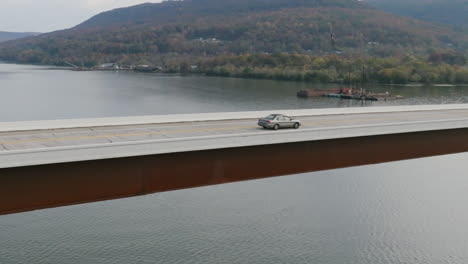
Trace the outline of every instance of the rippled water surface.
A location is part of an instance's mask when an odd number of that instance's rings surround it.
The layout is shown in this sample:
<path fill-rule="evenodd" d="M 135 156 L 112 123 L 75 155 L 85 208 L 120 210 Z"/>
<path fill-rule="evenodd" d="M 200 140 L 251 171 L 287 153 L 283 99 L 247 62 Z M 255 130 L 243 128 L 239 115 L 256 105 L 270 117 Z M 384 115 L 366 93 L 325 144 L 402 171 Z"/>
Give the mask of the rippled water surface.
<path fill-rule="evenodd" d="M 334 85 L 322 85 L 306 83 L 195 76 L 186 76 L 134 73 L 136 72 L 78 72 L 58 69 L 52 70 L 46 67 L 4 64 L 0 64 L 0 91 L 2 98 L 0 105 L 0 121 L 34 120 L 147 115 L 262 110 L 315 108 L 361 106 L 361 102 L 353 100 L 341 100 L 333 98 L 318 98 L 304 99 L 296 97 L 296 92 L 302 89 L 330 87 L 338 87 Z M 468 87 L 397 87 L 373 85 L 367 88 L 374 92 L 388 91 L 395 95 L 402 95 L 405 99 L 389 102 L 365 102 L 365 106 L 417 104 L 459 103 L 468 102 Z"/>
<path fill-rule="evenodd" d="M 0 264 L 111 263 L 243 263 L 394 264 L 440 264 L 468 264 L 468 153 L 438 157 L 290 176 L 156 194 L 147 196 L 0 216 Z M 358 106 L 358 103 L 324 98 L 302 100 L 295 98 L 295 91 L 316 86 L 309 84 L 217 78 L 167 76 L 130 73 L 100 72 L 73 72 L 61 70 L 46 70 L 41 67 L 6 65 L 0 65 L 0 89 L 3 96 L 0 106 L 0 121 L 198 112 L 256 110 L 261 109 Z M 407 87 L 393 88 L 392 92 L 405 95 L 406 99 L 400 101 L 370 104 L 369 106 L 387 104 L 447 103 L 467 102 L 465 87 Z M 390 87 L 374 87 L 382 90 Z"/>
<path fill-rule="evenodd" d="M 468 263 L 468 196 L 467 153 L 433 158 L 298 175 L 163 193 L 134 198 L 45 210 L 12 215 L 0 216 L 0 264 L 35 263 L 214 263 L 353 263 L 357 264 L 416 263 L 434 264 L 445 263 Z"/>

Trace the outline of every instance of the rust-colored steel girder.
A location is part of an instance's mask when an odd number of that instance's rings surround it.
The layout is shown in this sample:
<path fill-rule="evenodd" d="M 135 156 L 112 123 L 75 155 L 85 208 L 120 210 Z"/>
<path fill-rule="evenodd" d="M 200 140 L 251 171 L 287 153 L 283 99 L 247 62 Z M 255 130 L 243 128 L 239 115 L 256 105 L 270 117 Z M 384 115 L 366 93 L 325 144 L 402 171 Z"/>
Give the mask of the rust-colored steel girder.
<path fill-rule="evenodd" d="M 0 214 L 6 214 L 46 208 L 148 194 L 173 190 L 278 176 L 394 161 L 454 153 L 468 152 L 468 129 L 447 130 L 376 136 L 282 144 L 167 154 L 47 165 L 0 169 Z"/>

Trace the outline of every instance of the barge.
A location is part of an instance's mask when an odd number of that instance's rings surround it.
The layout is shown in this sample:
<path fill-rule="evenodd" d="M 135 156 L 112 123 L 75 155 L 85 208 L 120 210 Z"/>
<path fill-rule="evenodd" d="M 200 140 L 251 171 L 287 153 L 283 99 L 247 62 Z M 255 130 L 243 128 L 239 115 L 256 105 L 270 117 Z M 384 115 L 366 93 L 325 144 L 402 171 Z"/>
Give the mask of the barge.
<path fill-rule="evenodd" d="M 333 98 L 353 100 L 372 101 L 382 101 L 402 99 L 404 97 L 399 95 L 391 96 L 389 92 L 381 93 L 369 93 L 362 89 L 357 93 L 353 92 L 353 90 L 349 88 L 336 88 L 334 89 L 307 89 L 297 92 L 297 96 L 302 98 L 317 97 L 328 97 Z"/>

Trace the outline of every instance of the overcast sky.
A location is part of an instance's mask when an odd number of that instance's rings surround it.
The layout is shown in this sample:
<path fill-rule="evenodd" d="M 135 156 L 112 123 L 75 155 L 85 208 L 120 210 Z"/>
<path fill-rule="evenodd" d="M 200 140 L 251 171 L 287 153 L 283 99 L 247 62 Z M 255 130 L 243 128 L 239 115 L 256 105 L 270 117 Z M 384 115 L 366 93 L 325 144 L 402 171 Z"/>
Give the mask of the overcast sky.
<path fill-rule="evenodd" d="M 129 6 L 147 2 L 161 2 L 161 0 L 0 0 L 0 31 L 23 32 L 48 32 L 61 29 L 69 28 L 78 24 L 101 12 L 116 8 Z"/>

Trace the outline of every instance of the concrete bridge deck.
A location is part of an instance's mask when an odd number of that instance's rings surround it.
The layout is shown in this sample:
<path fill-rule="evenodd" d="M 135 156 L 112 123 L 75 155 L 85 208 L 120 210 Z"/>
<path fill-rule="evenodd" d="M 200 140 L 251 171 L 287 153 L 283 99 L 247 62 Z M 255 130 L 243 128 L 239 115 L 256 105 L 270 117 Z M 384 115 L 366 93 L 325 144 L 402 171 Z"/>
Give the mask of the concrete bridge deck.
<path fill-rule="evenodd" d="M 331 109 L 270 111 L 162 116 L 144 117 L 46 121 L 0 123 L 0 168 L 15 167 L 103 159 L 192 151 L 297 142 L 305 141 L 426 131 L 468 127 L 468 105 L 444 105 L 442 106 L 419 106 Z M 299 118 L 304 124 L 299 130 L 289 130 L 271 131 L 262 129 L 255 124 L 258 118 L 274 112 L 284 113 Z"/>

